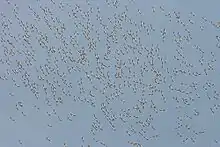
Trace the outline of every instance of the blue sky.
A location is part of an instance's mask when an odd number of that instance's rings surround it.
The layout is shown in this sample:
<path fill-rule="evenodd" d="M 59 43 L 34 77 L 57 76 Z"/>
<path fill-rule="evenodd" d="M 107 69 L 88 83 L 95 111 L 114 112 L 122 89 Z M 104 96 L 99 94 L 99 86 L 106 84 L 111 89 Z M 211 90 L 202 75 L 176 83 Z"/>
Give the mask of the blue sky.
<path fill-rule="evenodd" d="M 34 1 L 27 0 L 21 4 L 13 0 L 9 2 L 5 1 L 0 2 L 1 21 L 0 75 L 0 146 L 5 147 L 25 146 L 34 147 L 64 147 L 66 143 L 68 147 L 88 146 L 95 147 L 127 147 L 132 146 L 129 141 L 140 143 L 144 147 L 150 146 L 157 147 L 161 146 L 217 147 L 220 143 L 218 122 L 220 105 L 219 100 L 219 63 L 220 49 L 215 46 L 219 43 L 215 37 L 220 35 L 219 30 L 211 24 L 220 21 L 219 0 L 205 1 L 179 1 L 169 0 L 165 1 L 159 0 L 123 0 L 113 3 L 117 0 L 89 0 L 90 6 L 83 0 L 72 1 L 66 0 L 59 4 L 57 0 L 54 5 L 51 1 Z M 13 10 L 15 5 L 19 6 L 17 20 Z M 124 22 L 117 18 L 121 15 L 126 15 L 128 19 Z M 84 16 L 88 9 L 92 11 L 89 17 Z M 50 11 L 45 15 L 42 9 L 47 7 Z M 174 12 L 180 14 L 180 20 L 176 19 Z M 88 48 L 88 37 L 93 48 Z M 52 30 L 47 26 L 46 21 L 51 25 Z M 19 69 L 19 63 L 22 64 L 23 69 Z M 73 18 L 75 12 L 77 19 Z M 30 75 L 25 77 L 25 72 Z M 202 17 L 208 19 L 205 22 Z M 101 21 L 97 19 L 100 15 Z M 21 70 L 20 74 L 15 72 Z M 78 9 L 76 3 L 80 5 Z M 25 40 L 29 40 L 29 45 Z"/>

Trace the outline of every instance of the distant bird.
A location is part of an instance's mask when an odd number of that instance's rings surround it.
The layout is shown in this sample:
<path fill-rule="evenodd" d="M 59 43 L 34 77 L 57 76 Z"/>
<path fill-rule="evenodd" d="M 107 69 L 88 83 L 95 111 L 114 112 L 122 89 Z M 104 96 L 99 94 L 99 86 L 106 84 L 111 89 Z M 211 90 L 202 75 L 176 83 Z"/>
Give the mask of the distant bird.
<path fill-rule="evenodd" d="M 217 21 L 217 26 L 220 27 L 220 20 L 218 23 Z"/>

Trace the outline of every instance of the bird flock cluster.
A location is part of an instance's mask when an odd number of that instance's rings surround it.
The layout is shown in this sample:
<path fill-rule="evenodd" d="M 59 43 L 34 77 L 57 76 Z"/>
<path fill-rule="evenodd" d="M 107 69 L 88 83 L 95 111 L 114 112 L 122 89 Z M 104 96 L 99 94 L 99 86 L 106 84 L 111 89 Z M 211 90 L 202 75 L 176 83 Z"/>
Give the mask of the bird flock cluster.
<path fill-rule="evenodd" d="M 1 25 L 0 46 L 0 146 L 12 146 L 83 147 L 111 147 L 115 146 L 132 147 L 140 147 L 168 145 L 175 146 L 202 146 L 211 147 L 220 145 L 218 121 L 220 117 L 220 87 L 218 79 L 220 72 L 219 64 L 220 50 L 220 26 L 215 22 L 203 16 L 199 16 L 193 12 L 186 13 L 160 5 L 147 6 L 147 9 L 133 0 L 107 0 L 100 2 L 85 0 L 59 2 L 55 0 L 46 1 L 38 0 L 33 2 L 19 3 L 15 1 L 5 0 L 0 3 L 6 9 L 1 9 L 0 20 Z"/>

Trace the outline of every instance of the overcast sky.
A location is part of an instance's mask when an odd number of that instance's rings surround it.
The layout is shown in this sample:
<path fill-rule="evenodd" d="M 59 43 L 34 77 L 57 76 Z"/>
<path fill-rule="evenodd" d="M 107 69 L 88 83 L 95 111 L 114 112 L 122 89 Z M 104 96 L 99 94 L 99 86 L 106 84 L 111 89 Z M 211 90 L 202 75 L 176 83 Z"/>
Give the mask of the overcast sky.
<path fill-rule="evenodd" d="M 65 0 L 59 4 L 57 0 L 46 1 L 40 0 L 26 0 L 21 3 L 14 0 L 2 0 L 0 3 L 1 21 L 0 75 L 0 147 L 65 147 L 89 147 L 133 147 L 132 142 L 138 143 L 145 147 L 168 147 L 172 146 L 183 147 L 216 147 L 220 145 L 219 131 L 220 89 L 219 79 L 220 69 L 219 65 L 220 51 L 220 29 L 215 26 L 220 20 L 220 1 L 216 0 L 207 1 L 191 0 L 182 1 L 178 0 L 124 0 L 109 0 Z M 126 15 L 128 19 L 119 18 L 119 14 Z M 89 18 L 84 15 L 88 10 Z M 51 11 L 45 11 L 41 8 L 47 8 Z M 179 19 L 174 15 L 179 12 Z M 52 25 L 50 30 L 47 24 Z M 101 20 L 96 17 L 101 16 Z M 88 44 L 90 39 L 90 49 Z"/>

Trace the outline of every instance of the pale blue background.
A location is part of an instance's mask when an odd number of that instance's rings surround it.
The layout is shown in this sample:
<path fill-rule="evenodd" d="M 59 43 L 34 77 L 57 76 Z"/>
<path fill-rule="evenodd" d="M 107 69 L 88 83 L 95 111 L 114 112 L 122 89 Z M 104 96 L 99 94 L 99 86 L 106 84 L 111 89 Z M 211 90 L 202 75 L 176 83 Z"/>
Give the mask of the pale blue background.
<path fill-rule="evenodd" d="M 124 5 L 128 5 L 128 15 L 135 22 L 143 21 L 152 24 L 156 31 L 150 36 L 146 37 L 144 32 L 139 34 L 144 45 L 149 47 L 153 44 L 159 44 L 161 51 L 161 56 L 167 60 L 166 67 L 170 69 L 177 68 L 182 68 L 173 57 L 176 53 L 176 46 L 173 42 L 172 32 L 184 34 L 184 28 L 180 25 L 176 23 L 176 19 L 172 17 L 172 22 L 165 14 L 170 12 L 173 16 L 173 11 L 179 11 L 182 21 L 187 23 L 190 17 L 194 24 L 188 26 L 193 38 L 189 44 L 184 44 L 185 49 L 184 54 L 188 62 L 194 65 L 193 71 L 203 72 L 203 67 L 199 65 L 198 61 L 200 57 L 199 51 L 192 48 L 193 45 L 199 45 L 204 52 L 204 64 L 212 60 L 211 52 L 213 52 L 216 60 L 213 64 L 214 70 L 209 72 L 208 76 L 203 75 L 199 77 L 179 76 L 173 83 L 165 70 L 161 69 L 163 76 L 167 78 L 166 84 L 161 84 L 160 88 L 164 90 L 164 94 L 168 102 L 164 104 L 159 95 L 159 94 L 148 98 L 146 94 L 148 100 L 152 99 L 157 106 L 167 111 L 155 114 L 151 108 L 144 108 L 142 115 L 133 110 L 132 115 L 139 115 L 140 119 L 144 121 L 149 114 L 155 115 L 152 123 L 157 131 L 149 130 L 148 136 L 159 134 L 158 139 L 146 141 L 136 134 L 130 137 L 125 133 L 131 123 L 137 130 L 141 128 L 135 123 L 135 118 L 131 119 L 128 123 L 124 124 L 118 118 L 115 123 L 117 131 L 113 132 L 100 109 L 101 105 L 105 97 L 96 91 L 92 91 L 92 94 L 96 96 L 95 108 L 85 103 L 74 102 L 74 96 L 63 96 L 63 104 L 56 106 L 51 99 L 52 107 L 50 107 L 46 104 L 42 81 L 37 80 L 38 73 L 36 71 L 40 65 L 46 63 L 47 53 L 45 49 L 41 48 L 35 39 L 31 39 L 31 45 L 36 51 L 35 56 L 37 61 L 33 62 L 33 66 L 25 69 L 30 73 L 33 80 L 41 86 L 39 99 L 36 98 L 29 89 L 24 87 L 21 79 L 21 75 L 13 75 L 12 72 L 6 73 L 10 70 L 16 68 L 16 59 L 23 60 L 25 55 L 10 57 L 11 65 L 0 63 L 0 75 L 8 77 L 8 81 L 0 79 L 0 147 L 15 147 L 19 146 L 32 147 L 62 147 L 65 143 L 70 147 L 78 147 L 82 146 L 101 147 L 103 142 L 109 147 L 127 147 L 131 146 L 128 141 L 139 142 L 144 147 L 173 147 L 216 147 L 220 145 L 219 109 L 216 109 L 214 116 L 209 109 L 215 104 L 219 104 L 219 100 L 209 100 L 202 86 L 208 81 L 212 82 L 216 85 L 207 90 L 211 97 L 215 95 L 214 90 L 219 92 L 220 86 L 219 81 L 220 69 L 219 65 L 220 53 L 220 48 L 216 47 L 216 36 L 220 34 L 220 30 L 212 26 L 211 22 L 216 24 L 220 19 L 220 1 L 216 0 L 206 1 L 193 0 L 178 1 L 172 0 L 138 0 L 134 2 L 131 0 L 120 0 L 120 5 L 117 9 L 112 7 L 107 6 L 104 0 L 89 0 L 92 8 L 96 11 L 96 6 L 99 6 L 103 20 L 111 31 L 113 25 L 107 23 L 107 17 L 112 16 L 114 12 L 120 12 L 124 10 Z M 65 35 L 67 37 L 74 32 L 74 21 L 70 20 L 67 13 L 70 10 L 66 3 L 73 7 L 76 2 L 86 11 L 87 7 L 85 0 L 70 1 L 70 0 L 62 1 L 66 9 L 62 12 L 57 5 L 42 0 L 34 1 L 27 0 L 20 2 L 13 0 L 8 5 L 7 1 L 2 0 L 0 3 L 0 12 L 4 13 L 6 20 L 1 16 L 0 22 L 8 22 L 7 19 L 12 22 L 9 30 L 5 29 L 1 26 L 1 37 L 6 40 L 13 40 L 7 35 L 3 33 L 16 35 L 24 33 L 14 16 L 13 8 L 15 3 L 19 6 L 19 18 L 25 22 L 25 21 L 35 24 L 41 32 L 48 34 L 50 45 L 58 46 L 60 43 L 56 41 L 53 33 L 48 29 L 43 21 L 35 21 L 33 16 L 28 9 L 29 4 L 42 18 L 43 14 L 39 6 L 48 6 L 59 19 L 64 23 L 66 28 Z M 179 92 L 170 92 L 168 87 L 171 83 L 176 88 L 181 87 L 180 82 L 189 82 L 194 81 L 199 83 L 198 88 L 192 97 L 195 98 L 197 92 L 201 98 L 188 107 L 184 107 L 179 112 L 176 108 L 178 104 L 171 98 L 174 96 L 180 96 Z M 176 135 L 175 127 L 177 127 L 177 117 L 186 114 L 192 116 L 195 108 L 200 113 L 199 117 L 195 117 L 191 120 L 185 120 L 184 124 L 190 124 L 194 130 L 205 130 L 205 133 L 198 136 L 195 143 L 189 142 L 183 143 L 181 138 Z M 123 100 L 116 100 L 108 106 L 118 116 L 121 109 L 133 108 L 140 98 L 140 96 L 134 94 L 129 88 L 122 90 L 125 94 L 120 98 Z M 61 93 L 63 87 L 72 94 L 79 95 L 78 80 L 83 76 L 85 89 L 92 89 L 91 85 L 83 73 L 77 72 L 66 76 L 67 82 L 71 82 L 73 89 L 63 85 L 57 89 L 57 94 Z M 103 58 L 105 45 L 103 41 L 105 37 L 101 31 L 102 29 L 95 17 L 95 11 L 91 18 L 91 21 L 100 34 L 102 42 L 97 45 L 97 53 Z M 93 114 L 96 115 L 104 130 L 95 136 L 88 134 L 94 120 Z M 95 71 L 96 64 L 94 55 L 91 53 L 88 57 L 91 65 L 83 67 L 87 70 Z M 114 76 L 115 70 L 114 64 L 116 63 L 115 59 L 111 58 L 111 62 L 105 62 L 110 66 L 109 70 L 111 78 L 117 82 Z M 4 44 L 6 43 L 1 42 L 0 53 L 0 57 L 3 61 L 7 59 L 4 54 Z M 162 42 L 160 30 L 166 27 L 167 35 L 165 39 L 165 43 Z M 148 74 L 143 79 L 144 83 L 148 84 L 152 82 L 152 75 Z M 15 42 L 15 50 L 23 51 L 24 45 Z M 104 89 L 103 85 L 93 79 L 94 85 L 99 89 Z M 187 132 L 187 128 L 180 131 L 190 138 L 193 132 Z M 137 28 L 124 23 L 123 28 L 129 28 L 135 32 Z M 64 64 L 59 62 L 59 70 L 67 72 Z M 17 111 L 16 104 L 19 102 L 23 102 L 23 107 Z M 78 38 L 80 46 L 85 45 L 83 38 Z M 46 112 L 52 113 L 54 108 L 57 114 L 49 117 Z M 58 76 L 47 76 L 47 80 L 52 80 L 53 77 L 60 80 Z M 75 114 L 70 122 L 67 118 L 70 113 Z M 146 57 L 138 56 L 141 63 L 145 61 Z M 136 12 L 139 8 L 143 15 L 142 17 Z M 130 55 L 120 59 L 125 60 L 133 55 L 131 52 Z M 13 78 L 20 87 L 16 87 L 12 80 Z M 73 55 L 78 54 L 77 51 L 72 50 Z M 164 7 L 165 13 L 161 11 L 160 7 Z M 49 135 L 51 142 L 45 140 Z M 190 16 L 190 12 L 194 12 L 195 16 Z M 203 21 L 202 17 L 207 18 L 207 22 Z M 204 27 L 204 31 L 199 30 L 201 26 Z M 155 7 L 155 13 L 152 12 L 152 7 Z M 132 71 L 138 71 L 138 68 L 133 68 Z M 156 67 L 160 68 L 159 64 L 155 63 Z M 95 37 L 94 30 L 91 34 Z M 59 121 L 58 116 L 64 121 Z M 23 144 L 18 144 L 20 139 Z M 116 0 L 106 0 L 111 2 Z M 121 104 L 124 99 L 125 104 Z M 12 46 L 7 45 L 8 49 Z M 121 48 L 116 45 L 115 48 Z M 23 116 L 22 112 L 27 115 Z M 48 124 L 52 125 L 51 129 Z M 110 89 L 107 93 L 111 93 Z M 13 118 L 15 122 L 9 118 Z"/>

